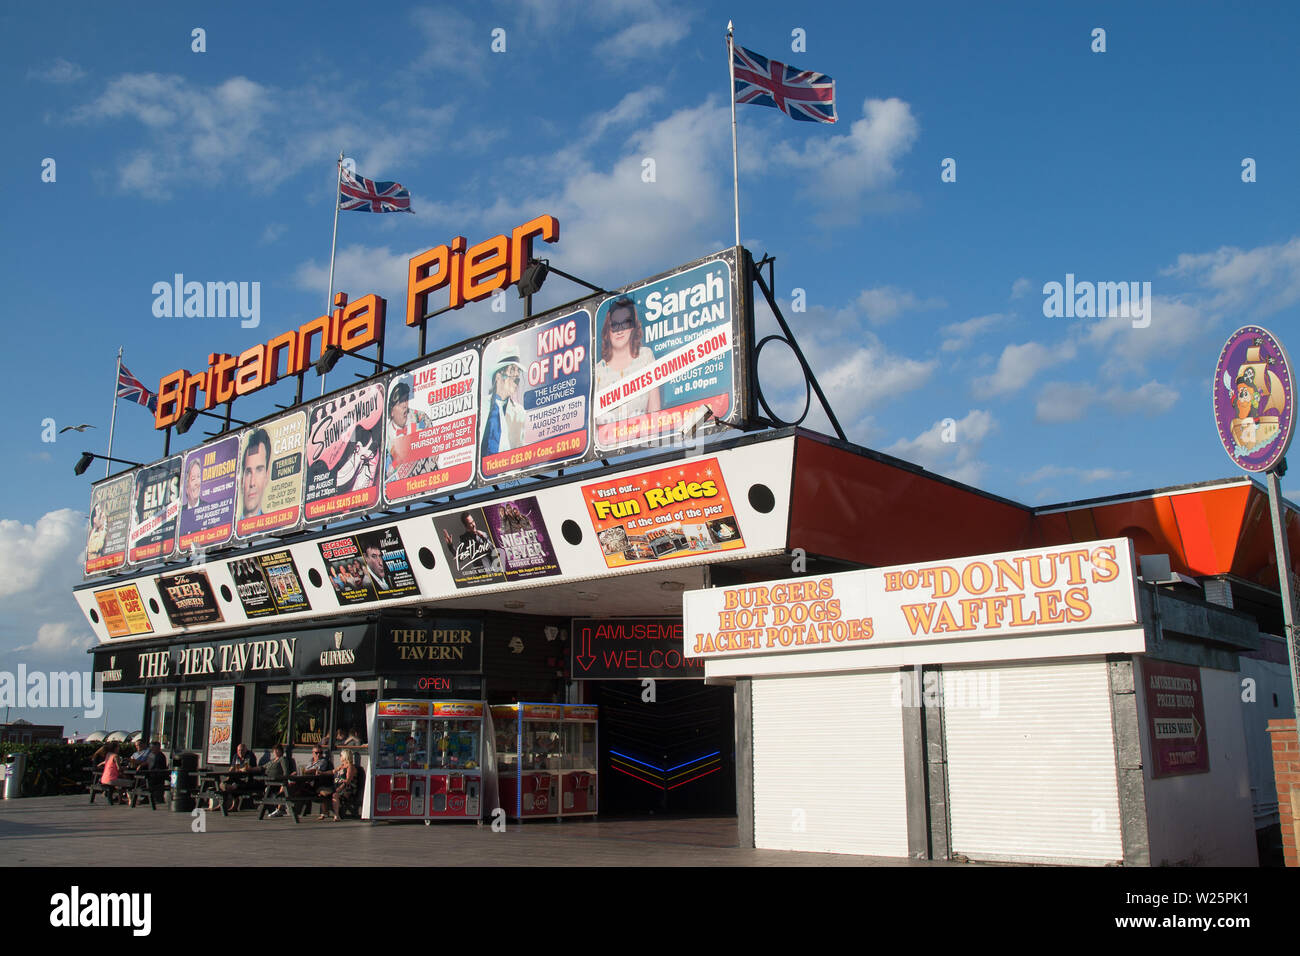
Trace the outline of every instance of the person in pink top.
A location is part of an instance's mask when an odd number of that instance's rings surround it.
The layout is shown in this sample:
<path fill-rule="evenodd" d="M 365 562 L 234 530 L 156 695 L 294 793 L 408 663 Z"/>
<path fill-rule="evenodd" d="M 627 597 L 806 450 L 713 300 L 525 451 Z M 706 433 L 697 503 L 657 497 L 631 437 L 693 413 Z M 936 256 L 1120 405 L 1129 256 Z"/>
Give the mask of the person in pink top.
<path fill-rule="evenodd" d="M 119 761 L 119 744 L 115 741 L 108 743 L 100 783 L 118 789 L 122 789 L 129 785 L 129 781 L 124 779 Z"/>

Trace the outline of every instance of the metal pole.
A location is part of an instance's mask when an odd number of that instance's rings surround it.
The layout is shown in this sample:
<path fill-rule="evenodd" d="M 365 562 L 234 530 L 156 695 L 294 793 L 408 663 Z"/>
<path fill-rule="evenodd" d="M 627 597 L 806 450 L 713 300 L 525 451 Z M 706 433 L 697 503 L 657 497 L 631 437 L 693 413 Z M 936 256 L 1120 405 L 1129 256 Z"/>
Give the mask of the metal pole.
<path fill-rule="evenodd" d="M 120 345 L 117 357 L 117 362 L 114 379 L 113 394 L 113 401 L 107 455 L 111 458 L 112 453 L 116 411 L 122 359 L 123 347 Z M 112 462 L 106 459 L 106 471 L 105 478 L 109 477 Z"/>
<path fill-rule="evenodd" d="M 741 243 L 739 217 L 738 172 L 737 136 L 736 111 L 734 78 L 734 60 L 732 23 L 729 19 L 727 30 L 727 42 L 732 124 L 733 166 L 733 185 L 735 236 L 735 243 L 738 247 Z"/>
<path fill-rule="evenodd" d="M 345 156 L 341 149 L 338 160 L 336 171 L 336 181 L 334 193 L 335 202 L 334 206 L 333 229 L 329 275 L 329 290 L 327 296 L 327 306 L 325 314 L 331 316 L 333 305 L 333 287 L 339 206 L 342 162 Z M 325 394 L 326 376 L 321 375 L 321 395 Z"/>
<path fill-rule="evenodd" d="M 1300 670 L 1297 665 L 1300 661 L 1297 644 L 1295 597 L 1292 582 L 1291 561 L 1285 525 L 1285 518 L 1280 487 L 1279 473 L 1285 471 L 1285 458 L 1267 474 L 1270 510 L 1272 521 L 1279 579 L 1279 589 L 1282 601 L 1283 618 L 1291 680 L 1294 714 L 1300 719 Z"/>

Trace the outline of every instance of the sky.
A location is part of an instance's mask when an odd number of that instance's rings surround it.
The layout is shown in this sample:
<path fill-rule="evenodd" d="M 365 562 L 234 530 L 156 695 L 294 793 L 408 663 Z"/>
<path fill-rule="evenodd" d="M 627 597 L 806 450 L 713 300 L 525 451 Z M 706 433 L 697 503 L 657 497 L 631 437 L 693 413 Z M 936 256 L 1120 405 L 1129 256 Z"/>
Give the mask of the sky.
<path fill-rule="evenodd" d="M 1210 382 L 1221 345 L 1234 328 L 1259 323 L 1300 351 L 1300 252 L 1296 38 L 1300 11 L 1294 4 L 1170 3 L 830 4 L 504 0 L 464 6 L 393 3 L 359 20 L 355 4 L 5 5 L 1 10 L 5 180 L 14 185 L 0 231 L 0 262 L 8 302 L 0 382 L 11 415 L 0 448 L 9 464 L 0 501 L 0 667 L 87 669 L 91 636 L 69 593 L 80 578 L 90 486 L 103 464 L 76 478 L 71 470 L 82 450 L 106 453 L 116 355 L 150 388 L 175 368 L 202 369 L 209 351 L 237 352 L 319 315 L 326 304 L 336 158 L 342 150 L 365 177 L 404 183 L 416 215 L 340 213 L 335 289 L 389 299 L 388 362 L 415 358 L 416 335 L 401 324 L 408 258 L 460 234 L 476 242 L 546 212 L 560 219 L 561 240 L 538 251 L 560 268 L 607 288 L 626 285 L 733 244 L 731 127 L 724 29 L 732 17 L 739 45 L 835 78 L 838 124 L 797 123 L 773 109 L 738 107 L 741 241 L 756 255 L 775 255 L 776 297 L 850 439 L 1019 502 L 1038 505 L 1236 476 L 1212 424 Z M 156 317 L 154 283 L 188 280 L 259 283 L 261 319 Z M 1077 318 L 1047 316 L 1045 284 L 1084 281 L 1150 284 L 1149 321 L 1116 314 Z M 523 316 L 513 291 L 503 315 L 484 302 L 430 322 L 429 349 L 488 332 Z M 146 409 L 120 404 L 112 454 L 143 463 L 162 458 L 163 440 Z M 797 418 L 804 390 L 789 351 L 765 349 L 759 373 L 778 411 Z M 234 415 L 249 421 L 293 400 L 292 381 L 239 400 Z M 557 276 L 537 297 L 536 311 L 582 294 Z M 92 729 L 63 711 L 13 711 L 11 716 Z M 109 725 L 138 725 L 138 697 L 111 706 Z M 48 441 L 49 424 L 96 426 Z M 1300 501 L 1300 468 L 1282 483 L 1288 498 Z M 829 432 L 826 418 L 814 409 L 806 424 Z M 172 451 L 203 440 L 195 427 Z M 760 308 L 760 336 L 775 328 Z"/>

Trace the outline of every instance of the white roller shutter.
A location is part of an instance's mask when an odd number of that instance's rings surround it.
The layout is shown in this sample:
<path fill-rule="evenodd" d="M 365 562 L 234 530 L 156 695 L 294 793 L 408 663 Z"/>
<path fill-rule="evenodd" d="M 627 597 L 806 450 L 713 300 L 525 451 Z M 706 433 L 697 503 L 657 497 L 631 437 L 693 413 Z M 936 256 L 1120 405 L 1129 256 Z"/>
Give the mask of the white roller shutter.
<path fill-rule="evenodd" d="M 864 674 L 756 679 L 753 684 L 753 738 L 756 847 L 763 848 L 905 857 L 908 853 L 902 722 L 895 671 Z"/>
<path fill-rule="evenodd" d="M 1123 860 L 1117 783 L 1107 671 L 1103 660 L 1054 664 L 944 669 L 944 719 L 947 750 L 952 849 L 970 858 L 1019 862 L 1109 863 Z"/>

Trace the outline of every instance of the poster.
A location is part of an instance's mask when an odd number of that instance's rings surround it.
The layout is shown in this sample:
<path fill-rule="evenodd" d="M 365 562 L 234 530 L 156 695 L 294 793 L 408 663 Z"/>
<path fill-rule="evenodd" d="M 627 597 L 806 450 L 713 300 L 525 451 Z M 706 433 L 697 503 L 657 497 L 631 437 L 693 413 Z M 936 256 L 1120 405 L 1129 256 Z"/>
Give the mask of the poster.
<path fill-rule="evenodd" d="M 175 548 L 177 522 L 181 505 L 180 490 L 181 456 L 176 456 L 137 470 L 134 490 L 131 528 L 129 538 L 129 560 L 134 563 L 142 563 L 164 558 L 172 554 Z"/>
<path fill-rule="evenodd" d="M 230 435 L 186 453 L 182 473 L 182 498 L 179 526 L 178 550 L 186 551 L 193 547 L 201 548 L 226 542 L 232 535 L 236 500 L 239 435 Z"/>
<path fill-rule="evenodd" d="M 228 567 L 246 615 L 249 619 L 309 609 L 305 594 L 291 554 L 287 549 L 253 556 L 229 562 Z"/>
<path fill-rule="evenodd" d="M 319 544 L 322 557 L 326 564 L 327 572 L 340 604 L 347 605 L 416 595 L 420 593 L 398 530 L 394 525 L 387 528 L 324 541 Z"/>
<path fill-rule="evenodd" d="M 136 585 L 132 585 L 95 592 L 95 599 L 99 609 L 100 616 L 110 637 L 118 637 L 152 633 L 152 628 Z"/>
<path fill-rule="evenodd" d="M 590 518 L 609 569 L 745 547 L 742 534 L 716 457 L 582 486 Z"/>
<path fill-rule="evenodd" d="M 478 429 L 478 403 L 479 397 L 478 352 L 470 349 L 418 367 L 389 379 L 385 412 L 386 451 L 384 461 L 384 497 L 390 505 L 468 486 L 474 480 L 474 463 Z"/>
<path fill-rule="evenodd" d="M 237 519 L 235 531 L 237 537 L 244 538 L 297 526 L 302 514 L 306 412 L 298 411 L 244 431 L 241 435 Z"/>
<path fill-rule="evenodd" d="M 91 497 L 85 573 L 89 575 L 122 567 L 125 563 L 128 543 L 128 534 L 131 515 L 134 474 L 130 473 L 105 481 L 93 487 Z"/>
<path fill-rule="evenodd" d="M 182 628 L 223 621 L 222 616 L 206 574 L 200 571 L 189 571 L 157 579 L 158 590 L 168 617 L 174 627 Z"/>
<path fill-rule="evenodd" d="M 1198 667 L 1145 658 L 1141 662 L 1141 677 L 1144 690 L 1153 761 L 1152 776 L 1157 778 L 1207 772 L 1210 768 L 1203 690 Z"/>
<path fill-rule="evenodd" d="M 728 261 L 719 258 L 605 299 L 595 313 L 593 411 L 597 450 L 612 451 L 654 441 L 688 437 L 711 419 L 723 419 L 733 412 L 734 396 L 733 371 L 737 322 L 734 316 L 732 270 Z"/>
<path fill-rule="evenodd" d="M 385 389 L 383 383 L 375 382 L 319 401 L 312 406 L 308 415 L 306 458 L 305 517 L 308 522 L 318 522 L 346 515 L 374 510 L 379 501 L 380 473 L 382 466 Z"/>
<path fill-rule="evenodd" d="M 231 744 L 233 734 L 235 686 L 211 687 L 207 764 L 211 767 L 223 767 L 232 763 Z"/>
<path fill-rule="evenodd" d="M 530 325 L 489 341 L 483 351 L 482 395 L 479 434 L 480 475 L 487 481 L 583 458 L 589 448 L 589 405 L 591 382 L 591 315 L 583 309 L 562 316 Z"/>
<path fill-rule="evenodd" d="M 552 576 L 562 573 L 537 500 L 534 496 L 498 502 L 455 514 L 435 515 L 432 520 L 443 545 L 444 554 L 452 569 L 453 580 L 458 588 Z"/>

